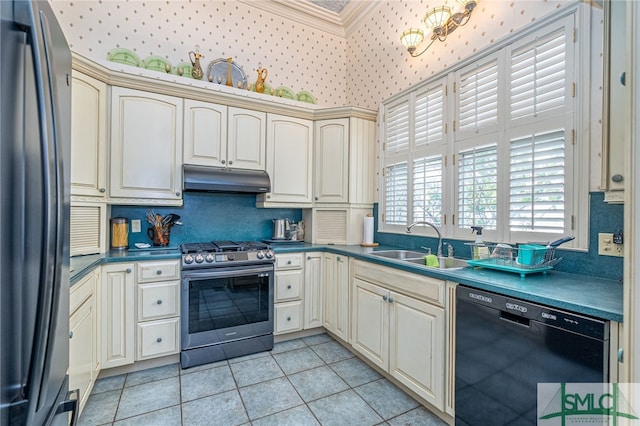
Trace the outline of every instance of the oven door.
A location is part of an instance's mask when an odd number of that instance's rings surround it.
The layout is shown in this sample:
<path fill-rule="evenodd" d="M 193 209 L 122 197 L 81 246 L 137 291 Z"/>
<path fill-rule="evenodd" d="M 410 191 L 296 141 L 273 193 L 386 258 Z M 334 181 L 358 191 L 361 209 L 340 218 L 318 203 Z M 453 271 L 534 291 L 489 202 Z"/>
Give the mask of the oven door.
<path fill-rule="evenodd" d="M 182 319 L 181 323 L 182 333 L 181 345 L 183 350 L 249 338 L 273 333 L 274 287 L 274 265 L 267 265 L 215 268 L 204 270 L 188 270 L 182 272 Z"/>

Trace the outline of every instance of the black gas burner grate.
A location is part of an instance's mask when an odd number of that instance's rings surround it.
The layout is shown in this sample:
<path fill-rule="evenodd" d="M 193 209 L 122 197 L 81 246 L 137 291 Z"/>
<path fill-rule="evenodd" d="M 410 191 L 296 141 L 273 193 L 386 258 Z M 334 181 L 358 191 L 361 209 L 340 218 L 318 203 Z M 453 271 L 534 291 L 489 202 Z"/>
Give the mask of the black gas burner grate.
<path fill-rule="evenodd" d="M 257 241 L 248 241 L 236 242 L 228 240 L 220 240 L 207 243 L 185 243 L 181 245 L 181 254 L 198 253 L 208 253 L 231 252 L 266 250 L 270 248 L 270 245 Z"/>

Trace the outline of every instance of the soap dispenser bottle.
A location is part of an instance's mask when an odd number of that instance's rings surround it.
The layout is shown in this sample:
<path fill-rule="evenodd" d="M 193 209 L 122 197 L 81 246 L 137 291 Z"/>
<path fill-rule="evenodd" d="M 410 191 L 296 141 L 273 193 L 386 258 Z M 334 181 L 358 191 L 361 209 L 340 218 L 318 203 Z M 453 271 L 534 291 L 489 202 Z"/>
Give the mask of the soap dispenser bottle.
<path fill-rule="evenodd" d="M 483 236 L 482 232 L 483 228 L 482 226 L 471 226 L 472 232 L 476 234 L 475 241 L 472 247 L 472 256 L 473 260 L 483 259 L 489 256 L 489 248 L 484 244 L 483 240 Z"/>

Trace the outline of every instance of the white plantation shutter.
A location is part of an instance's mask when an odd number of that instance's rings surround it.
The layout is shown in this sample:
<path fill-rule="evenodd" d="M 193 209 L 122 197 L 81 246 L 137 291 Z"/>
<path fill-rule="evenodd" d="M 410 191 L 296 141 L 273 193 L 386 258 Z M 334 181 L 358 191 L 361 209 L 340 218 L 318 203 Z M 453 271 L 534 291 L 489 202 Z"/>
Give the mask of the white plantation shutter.
<path fill-rule="evenodd" d="M 493 145 L 487 147 L 475 148 L 458 153 L 458 227 L 465 228 L 472 226 L 482 226 L 492 230 L 497 228 L 497 179 L 498 169 L 497 146 Z"/>
<path fill-rule="evenodd" d="M 443 157 L 440 155 L 432 157 L 416 159 L 413 163 L 413 221 L 428 221 L 437 226 L 442 226 L 442 209 Z"/>
<path fill-rule="evenodd" d="M 409 121 L 409 100 L 388 109 L 386 113 L 385 151 L 390 154 L 406 151 L 409 149 L 410 136 Z"/>
<path fill-rule="evenodd" d="M 408 199 L 408 165 L 405 161 L 394 165 L 387 166 L 385 172 L 385 217 L 384 221 L 386 224 L 407 225 Z"/>
<path fill-rule="evenodd" d="M 444 89 L 443 85 L 439 85 L 426 92 L 418 94 L 415 99 L 414 116 L 414 147 L 417 149 L 423 148 L 428 145 L 442 142 L 444 138 Z"/>
<path fill-rule="evenodd" d="M 510 144 L 510 156 L 511 160 L 510 173 L 509 226 L 511 231 L 525 231 L 559 233 L 565 232 L 565 144 L 564 129 L 542 134 L 536 134 L 512 140 Z"/>
<path fill-rule="evenodd" d="M 567 82 L 566 77 L 566 38 L 565 29 L 563 28 L 536 40 L 532 43 L 512 52 L 510 71 L 510 110 L 511 120 L 547 113 L 550 114 L 565 107 Z"/>
<path fill-rule="evenodd" d="M 456 98 L 458 107 L 457 113 L 458 133 L 463 134 L 469 132 L 477 133 L 481 130 L 493 129 L 497 124 L 498 118 L 498 68 L 497 59 L 484 64 L 476 64 L 460 74 Z"/>

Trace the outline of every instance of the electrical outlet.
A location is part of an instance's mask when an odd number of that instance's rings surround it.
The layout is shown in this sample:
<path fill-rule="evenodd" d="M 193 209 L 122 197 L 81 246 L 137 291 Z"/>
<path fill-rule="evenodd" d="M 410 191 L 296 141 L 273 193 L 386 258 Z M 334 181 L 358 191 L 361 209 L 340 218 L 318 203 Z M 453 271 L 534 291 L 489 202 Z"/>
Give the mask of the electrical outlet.
<path fill-rule="evenodd" d="M 598 233 L 598 254 L 601 255 L 619 257 L 623 257 L 624 250 L 623 248 L 623 244 L 617 244 L 613 242 L 614 233 Z"/>
<path fill-rule="evenodd" d="M 135 219 L 131 221 L 131 232 L 133 233 L 137 233 L 141 232 L 141 220 L 135 220 Z"/>

